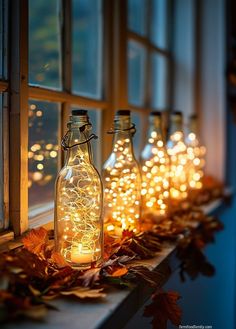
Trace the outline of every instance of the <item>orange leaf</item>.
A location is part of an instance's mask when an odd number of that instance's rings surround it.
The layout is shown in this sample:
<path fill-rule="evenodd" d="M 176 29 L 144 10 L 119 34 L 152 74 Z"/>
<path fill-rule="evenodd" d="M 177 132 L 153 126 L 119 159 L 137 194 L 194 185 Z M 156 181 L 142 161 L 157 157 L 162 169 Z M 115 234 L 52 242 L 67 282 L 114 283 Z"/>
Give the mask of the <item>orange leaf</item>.
<path fill-rule="evenodd" d="M 120 268 L 112 273 L 112 277 L 120 277 L 126 274 L 127 274 L 128 270 L 127 268 L 123 267 L 121 268 Z"/>
<path fill-rule="evenodd" d="M 67 263 L 63 256 L 59 253 L 57 252 L 53 252 L 51 256 L 51 261 L 54 263 L 60 268 L 68 266 L 70 266 L 68 262 Z"/>
<path fill-rule="evenodd" d="M 28 251 L 37 255 L 41 254 L 41 253 L 44 249 L 45 246 L 48 241 L 48 234 L 47 230 L 41 227 L 38 229 L 32 229 L 22 240 L 24 246 Z"/>

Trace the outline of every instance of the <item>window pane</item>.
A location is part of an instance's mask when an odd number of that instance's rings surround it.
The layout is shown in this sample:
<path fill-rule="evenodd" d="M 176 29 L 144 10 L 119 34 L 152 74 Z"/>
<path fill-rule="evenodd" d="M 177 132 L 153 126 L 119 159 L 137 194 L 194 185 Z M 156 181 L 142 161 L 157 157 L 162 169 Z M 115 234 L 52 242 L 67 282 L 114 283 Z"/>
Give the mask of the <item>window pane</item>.
<path fill-rule="evenodd" d="M 54 186 L 55 180 L 58 170 L 58 155 L 59 145 L 58 136 L 60 120 L 60 105 L 57 103 L 42 101 L 37 101 L 31 100 L 29 107 L 29 148 L 28 152 L 29 178 L 29 207 L 32 209 L 43 204 L 53 201 L 54 195 Z"/>
<path fill-rule="evenodd" d="M 60 32 L 59 9 L 60 11 L 60 0 L 43 0 L 37 1 L 33 0 L 29 0 L 29 83 L 39 85 L 55 89 L 61 89 L 61 55 Z"/>
<path fill-rule="evenodd" d="M 138 34 L 142 35 L 146 35 L 147 33 L 147 20 L 146 22 L 147 14 L 147 7 L 148 1 L 146 0 L 129 0 L 128 3 L 128 25 L 129 29 Z"/>
<path fill-rule="evenodd" d="M 167 62 L 168 60 L 162 55 L 156 54 L 152 54 L 151 60 L 152 70 L 151 69 L 152 74 L 151 93 L 152 97 L 151 98 L 151 106 L 154 108 L 163 109 L 167 107 L 168 106 L 167 101 L 167 92 L 168 88 L 167 81 L 167 73 L 168 67 Z"/>
<path fill-rule="evenodd" d="M 7 41 L 8 37 L 7 33 L 8 19 L 8 1 L 6 0 L 0 0 L 0 78 L 7 79 Z"/>
<path fill-rule="evenodd" d="M 73 92 L 81 95 L 99 99 L 102 97 L 102 41 L 102 1 L 100 0 L 87 1 L 83 0 L 73 0 L 72 21 L 72 39 L 73 43 L 72 48 L 72 70 L 73 74 L 72 85 Z"/>
<path fill-rule="evenodd" d="M 134 105 L 141 106 L 145 103 L 145 82 L 146 76 L 145 72 L 146 68 L 146 49 L 138 43 L 133 41 L 129 41 L 128 44 L 128 93 L 129 103 Z"/>
<path fill-rule="evenodd" d="M 140 155 L 141 141 L 141 135 L 142 137 L 141 130 L 141 115 L 136 112 L 132 112 L 132 121 L 135 125 L 136 128 L 136 132 L 133 139 L 134 153 L 137 160 L 139 160 Z"/>
<path fill-rule="evenodd" d="M 91 133 L 93 133 L 98 136 L 98 139 L 92 139 L 91 143 L 92 147 L 93 157 L 94 163 L 96 168 L 100 171 L 101 167 L 101 110 L 89 109 L 88 111 L 88 115 L 91 123 L 92 125 L 92 129 Z M 79 109 L 75 106 L 73 106 L 72 109 Z"/>
<path fill-rule="evenodd" d="M 168 7 L 168 0 L 152 0 L 151 5 L 151 40 L 155 45 L 161 48 L 167 48 L 168 40 L 167 41 L 168 35 L 168 23 L 167 19 Z"/>

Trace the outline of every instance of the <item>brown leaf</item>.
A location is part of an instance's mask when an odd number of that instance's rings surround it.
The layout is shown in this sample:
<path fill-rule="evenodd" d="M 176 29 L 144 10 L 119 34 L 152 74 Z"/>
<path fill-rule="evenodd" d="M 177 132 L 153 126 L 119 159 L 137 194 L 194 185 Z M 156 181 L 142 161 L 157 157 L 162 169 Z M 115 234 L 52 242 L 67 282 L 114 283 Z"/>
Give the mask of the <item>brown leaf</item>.
<path fill-rule="evenodd" d="M 133 276 L 135 278 L 135 282 L 137 280 L 145 282 L 154 287 L 155 287 L 159 286 L 162 281 L 163 283 L 163 273 L 157 270 L 151 270 L 147 267 L 145 266 L 135 265 L 130 267 L 129 268 L 129 275 Z"/>
<path fill-rule="evenodd" d="M 68 291 L 61 291 L 60 294 L 64 296 L 73 296 L 77 297 L 81 299 L 90 298 L 102 298 L 106 297 L 106 294 L 102 292 L 104 290 L 102 289 L 91 289 L 87 287 L 77 287 L 73 289 Z"/>
<path fill-rule="evenodd" d="M 124 267 L 122 268 L 120 268 L 116 270 L 112 273 L 112 277 L 120 277 L 126 275 L 128 273 L 128 269 Z"/>
<path fill-rule="evenodd" d="M 38 229 L 32 229 L 22 240 L 24 247 L 29 251 L 37 255 L 40 255 L 44 250 L 45 246 L 48 242 L 48 235 L 47 230 L 41 227 Z"/>
<path fill-rule="evenodd" d="M 54 262 L 57 266 L 57 267 L 61 268 L 69 266 L 69 264 L 60 253 L 56 252 L 53 252 L 51 256 L 51 260 L 53 264 Z"/>
<path fill-rule="evenodd" d="M 92 268 L 90 269 L 85 271 L 83 275 L 78 278 L 82 280 L 82 284 L 84 287 L 93 286 L 95 282 L 99 281 L 100 276 L 100 272 L 101 268 Z"/>
<path fill-rule="evenodd" d="M 169 319 L 174 326 L 180 327 L 182 311 L 176 302 L 180 299 L 180 295 L 176 292 L 171 291 L 169 292 L 165 292 L 159 289 L 152 297 L 152 303 L 145 307 L 143 315 L 146 317 L 151 317 L 153 318 L 151 322 L 153 326 L 153 329 L 167 329 L 167 323 Z"/>

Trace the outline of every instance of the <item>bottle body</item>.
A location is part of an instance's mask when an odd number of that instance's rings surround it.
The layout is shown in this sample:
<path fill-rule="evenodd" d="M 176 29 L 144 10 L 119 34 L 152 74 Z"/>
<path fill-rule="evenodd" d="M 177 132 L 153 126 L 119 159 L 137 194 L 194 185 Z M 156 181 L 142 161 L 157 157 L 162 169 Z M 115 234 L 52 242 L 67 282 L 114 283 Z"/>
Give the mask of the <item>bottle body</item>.
<path fill-rule="evenodd" d="M 181 113 L 177 112 L 172 114 L 171 125 L 171 129 L 170 136 L 167 142 L 167 150 L 169 157 L 169 177 L 170 187 L 169 191 L 170 195 L 170 199 L 175 200 L 182 200 L 186 198 L 188 194 L 187 193 L 187 188 L 188 186 L 187 181 L 188 163 L 187 148 L 185 144 L 183 131 L 182 124 L 182 117 Z"/>
<path fill-rule="evenodd" d="M 200 144 L 197 132 L 197 118 L 194 114 L 190 118 L 189 127 L 186 139 L 187 152 L 188 156 L 188 187 L 192 190 L 197 190 L 202 188 L 202 181 L 204 173 L 203 170 L 205 163 L 205 159 L 204 159 L 206 151 L 205 147 Z"/>
<path fill-rule="evenodd" d="M 69 143 L 73 145 L 78 142 L 79 145 L 72 147 L 68 153 L 67 159 L 65 165 L 59 173 L 56 182 L 55 215 L 55 243 L 56 249 L 65 259 L 69 263 L 74 267 L 89 267 L 92 262 L 98 262 L 102 259 L 103 249 L 103 225 L 101 216 L 102 212 L 102 185 L 100 177 L 96 169 L 92 163 L 91 148 L 90 143 L 86 141 L 89 135 L 86 127 L 83 134 L 79 133 L 79 123 L 72 127 L 69 139 Z"/>
<path fill-rule="evenodd" d="M 161 124 L 161 112 L 152 112 L 149 117 L 150 125 L 147 142 L 141 154 L 141 163 L 142 185 L 141 196 L 142 194 L 142 215 L 145 217 L 151 217 L 157 220 L 167 214 L 169 194 L 169 160 L 162 135 Z"/>
<path fill-rule="evenodd" d="M 136 232 L 139 230 L 140 209 L 141 197 L 141 179 L 139 166 L 133 154 L 132 137 L 130 119 L 129 115 L 117 115 L 116 118 L 112 152 L 103 167 L 104 200 L 104 218 L 106 230 L 112 234 L 120 236 L 123 230 L 127 229 Z"/>

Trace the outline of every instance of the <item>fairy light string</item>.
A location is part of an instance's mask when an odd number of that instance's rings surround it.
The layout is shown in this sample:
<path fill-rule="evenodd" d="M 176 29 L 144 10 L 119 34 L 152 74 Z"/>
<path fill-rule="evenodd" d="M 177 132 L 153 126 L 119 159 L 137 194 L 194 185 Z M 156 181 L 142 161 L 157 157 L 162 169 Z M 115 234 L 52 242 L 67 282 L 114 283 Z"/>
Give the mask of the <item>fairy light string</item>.
<path fill-rule="evenodd" d="M 112 234 L 121 235 L 123 230 L 127 229 L 138 232 L 140 213 L 140 196 L 141 178 L 138 164 L 133 153 L 132 140 L 132 136 L 135 132 L 134 127 L 130 122 L 130 111 L 126 110 L 122 110 L 117 112 L 115 119 L 114 130 L 114 140 L 112 153 L 104 165 L 103 172 L 104 194 L 104 217 L 106 230 Z"/>
<path fill-rule="evenodd" d="M 170 136 L 167 142 L 167 150 L 169 157 L 170 164 L 169 167 L 170 195 L 170 199 L 175 200 L 182 200 L 186 198 L 188 194 L 187 190 L 188 186 L 187 180 L 188 164 L 188 159 L 187 148 L 185 144 L 182 123 L 182 116 L 181 112 L 174 112 L 171 117 L 171 127 Z"/>
<path fill-rule="evenodd" d="M 197 119 L 196 115 L 192 115 L 189 119 L 189 123 L 188 132 L 186 140 L 188 159 L 188 170 L 187 175 L 188 183 L 188 187 L 193 190 L 201 189 L 202 187 L 202 179 L 204 175 L 203 169 L 205 165 L 205 161 L 204 156 L 205 158 L 206 148 L 203 146 L 201 146 L 199 140 L 197 132 Z"/>
<path fill-rule="evenodd" d="M 149 119 L 150 125 L 147 143 L 144 148 L 141 155 L 142 191 L 141 189 L 142 201 L 142 212 L 143 216 L 155 216 L 156 218 L 165 216 L 168 209 L 169 187 L 169 160 L 163 140 L 161 126 L 161 112 L 151 112 Z"/>
<path fill-rule="evenodd" d="M 97 171 L 91 162 L 90 147 L 88 144 L 90 139 L 89 134 L 90 127 L 88 124 L 86 129 L 77 136 L 73 131 L 69 132 L 69 143 L 68 148 L 70 149 L 67 160 L 67 163 L 59 175 L 57 183 L 57 196 L 56 205 L 57 213 L 56 215 L 57 219 L 56 223 L 57 231 L 57 246 L 64 258 L 75 266 L 82 266 L 100 259 L 102 254 L 102 229 L 101 220 L 102 192 L 101 181 Z"/>

